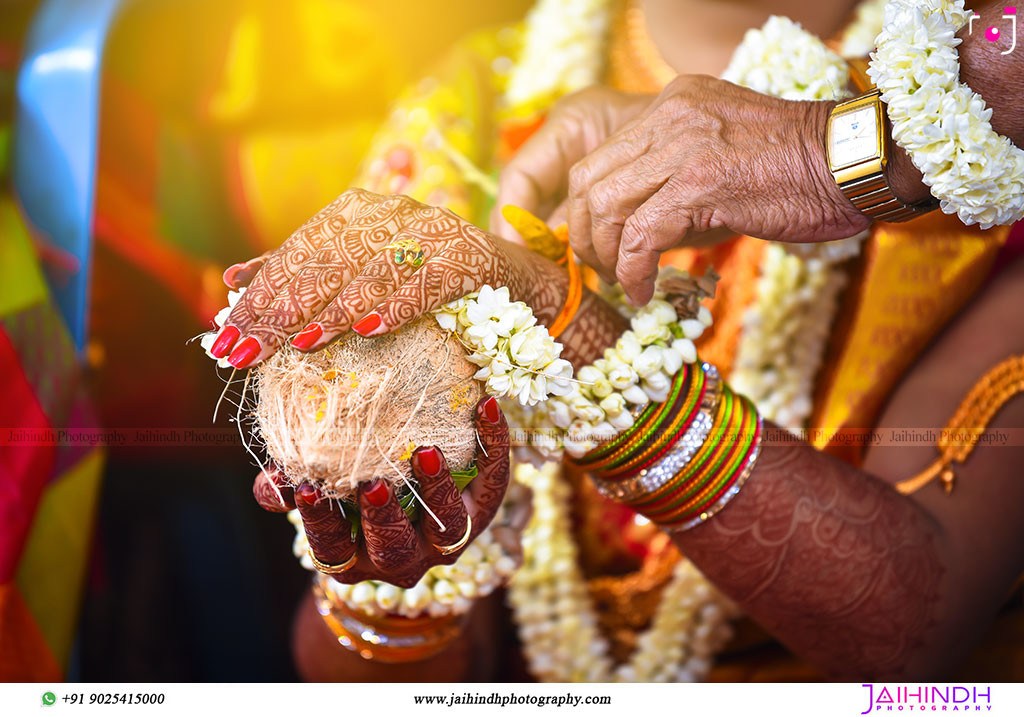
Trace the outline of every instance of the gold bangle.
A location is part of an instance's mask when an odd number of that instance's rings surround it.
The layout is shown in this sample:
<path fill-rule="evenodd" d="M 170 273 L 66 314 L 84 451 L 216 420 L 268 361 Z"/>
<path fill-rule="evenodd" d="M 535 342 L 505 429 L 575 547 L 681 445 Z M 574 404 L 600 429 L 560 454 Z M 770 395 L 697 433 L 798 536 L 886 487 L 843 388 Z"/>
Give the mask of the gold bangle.
<path fill-rule="evenodd" d="M 351 568 L 357 562 L 358 553 L 353 553 L 352 557 L 341 564 L 334 565 L 321 562 L 315 555 L 311 549 L 308 549 L 308 554 L 314 566 L 319 572 L 330 575 L 335 575 L 343 573 Z"/>
<path fill-rule="evenodd" d="M 472 523 L 471 516 L 467 516 L 467 525 L 465 533 L 457 542 L 447 546 L 441 546 L 432 543 L 433 547 L 442 555 L 450 555 L 462 549 L 469 541 L 472 529 Z"/>

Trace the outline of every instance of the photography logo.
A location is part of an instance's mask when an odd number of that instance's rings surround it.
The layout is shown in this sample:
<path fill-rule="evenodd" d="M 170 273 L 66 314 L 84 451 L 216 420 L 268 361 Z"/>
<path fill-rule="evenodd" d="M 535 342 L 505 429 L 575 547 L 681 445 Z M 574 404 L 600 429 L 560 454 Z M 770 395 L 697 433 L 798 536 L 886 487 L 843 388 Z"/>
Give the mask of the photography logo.
<path fill-rule="evenodd" d="M 1002 19 L 1010 21 L 1010 32 L 1012 40 L 1010 48 L 1000 53 L 1003 55 L 1009 54 L 1014 51 L 1016 44 L 1016 6 L 1008 6 L 1004 8 L 1004 13 Z M 985 29 L 985 38 L 990 42 L 997 42 L 1000 38 L 1003 32 L 997 27 L 993 26 Z M 973 21 L 980 16 L 972 11 L 968 24 L 968 35 L 973 34 Z"/>
<path fill-rule="evenodd" d="M 865 683 L 861 686 L 866 689 L 867 708 L 859 713 L 863 715 L 882 713 L 913 712 L 918 711 L 964 713 L 962 712 L 985 713 L 992 711 L 991 686 L 969 685 L 921 685 L 917 686 Z"/>

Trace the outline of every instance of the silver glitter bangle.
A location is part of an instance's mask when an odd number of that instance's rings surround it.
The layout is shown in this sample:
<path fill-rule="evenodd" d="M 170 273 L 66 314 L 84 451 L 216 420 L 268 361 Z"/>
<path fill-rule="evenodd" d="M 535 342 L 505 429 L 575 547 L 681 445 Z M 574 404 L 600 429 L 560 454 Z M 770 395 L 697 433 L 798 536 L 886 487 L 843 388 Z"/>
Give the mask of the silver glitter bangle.
<path fill-rule="evenodd" d="M 690 461 L 708 437 L 721 397 L 722 383 L 716 367 L 704 362 L 702 368 L 706 375 L 706 386 L 704 395 L 696 417 L 668 453 L 651 466 L 626 479 L 611 480 L 594 477 L 593 482 L 601 494 L 614 501 L 632 501 L 656 491 L 667 483 Z"/>
<path fill-rule="evenodd" d="M 724 508 L 738 493 L 753 471 L 759 454 L 763 432 L 763 419 L 758 413 L 756 441 L 752 447 L 740 475 L 731 488 L 714 504 L 700 514 L 678 525 L 661 525 L 662 529 L 669 533 L 685 531 L 711 518 Z"/>

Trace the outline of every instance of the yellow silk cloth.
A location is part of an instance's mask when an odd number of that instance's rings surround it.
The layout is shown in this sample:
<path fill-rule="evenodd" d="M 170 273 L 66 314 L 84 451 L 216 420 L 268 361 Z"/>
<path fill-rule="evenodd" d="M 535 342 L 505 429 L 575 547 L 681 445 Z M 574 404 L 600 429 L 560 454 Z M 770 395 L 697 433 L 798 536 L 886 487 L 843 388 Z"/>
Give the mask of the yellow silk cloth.
<path fill-rule="evenodd" d="M 883 402 L 927 344 L 976 293 L 991 270 L 996 254 L 1009 235 L 1009 227 L 997 227 L 987 231 L 966 227 L 956 219 L 936 212 L 904 224 L 877 224 L 866 247 L 861 275 L 854 283 L 840 312 L 840 319 L 818 387 L 814 412 L 808 425 L 814 428 L 811 443 L 856 463 L 862 451 L 832 438 L 838 429 L 870 429 Z"/>

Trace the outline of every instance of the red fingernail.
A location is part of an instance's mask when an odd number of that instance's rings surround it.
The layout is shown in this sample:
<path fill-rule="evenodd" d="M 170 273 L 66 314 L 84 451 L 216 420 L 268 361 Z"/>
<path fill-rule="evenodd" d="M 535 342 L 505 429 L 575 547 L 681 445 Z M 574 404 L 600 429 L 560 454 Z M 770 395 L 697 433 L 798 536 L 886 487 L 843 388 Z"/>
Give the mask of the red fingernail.
<path fill-rule="evenodd" d="M 235 288 L 234 281 L 235 276 L 239 270 L 243 267 L 243 263 L 237 263 L 230 266 L 223 272 L 222 279 L 225 285 L 232 288 Z"/>
<path fill-rule="evenodd" d="M 386 483 L 378 478 L 362 490 L 366 498 L 373 506 L 378 507 L 382 506 L 390 499 L 390 493 Z"/>
<path fill-rule="evenodd" d="M 417 451 L 417 457 L 420 468 L 424 474 L 430 477 L 437 476 L 441 470 L 441 452 L 435 447 L 429 447 Z"/>
<path fill-rule="evenodd" d="M 213 356 L 219 359 L 224 357 L 232 347 L 240 335 L 240 330 L 233 326 L 225 326 L 220 332 L 210 351 Z"/>
<path fill-rule="evenodd" d="M 227 359 L 229 363 L 237 369 L 241 369 L 247 366 L 258 356 L 262 349 L 258 339 L 250 336 L 245 339 L 235 348 Z"/>
<path fill-rule="evenodd" d="M 483 403 L 483 412 L 484 418 L 493 424 L 497 424 L 500 420 L 500 407 L 495 397 L 490 397 Z"/>
<path fill-rule="evenodd" d="M 323 333 L 323 327 L 318 323 L 315 322 L 308 325 L 292 339 L 291 344 L 294 347 L 303 350 L 308 349 L 319 340 Z"/>
<path fill-rule="evenodd" d="M 362 336 L 366 337 L 379 328 L 382 322 L 381 316 L 374 311 L 353 324 L 352 329 Z"/>
<path fill-rule="evenodd" d="M 318 489 L 308 483 L 304 483 L 295 490 L 296 497 L 311 507 L 322 497 Z"/>

